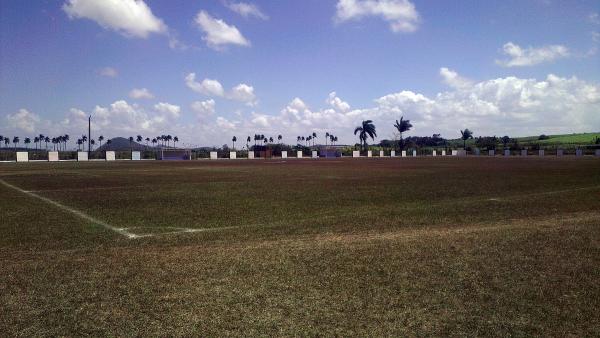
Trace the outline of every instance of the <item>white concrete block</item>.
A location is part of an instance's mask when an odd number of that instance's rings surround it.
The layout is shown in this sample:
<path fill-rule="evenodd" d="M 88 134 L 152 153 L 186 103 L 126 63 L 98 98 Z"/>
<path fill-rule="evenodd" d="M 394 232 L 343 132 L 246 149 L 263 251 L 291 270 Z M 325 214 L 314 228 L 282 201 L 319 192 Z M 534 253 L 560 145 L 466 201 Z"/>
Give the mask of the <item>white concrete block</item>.
<path fill-rule="evenodd" d="M 390 154 L 390 157 L 395 157 L 396 156 L 396 152 L 392 150 Z"/>
<path fill-rule="evenodd" d="M 115 151 L 106 151 L 105 155 L 106 161 L 115 161 L 116 159 Z"/>
<path fill-rule="evenodd" d="M 300 149 L 298 152 L 297 150 L 297 158 L 301 158 L 303 157 L 303 153 Z"/>
<path fill-rule="evenodd" d="M 210 154 L 210 158 L 211 160 L 215 160 L 219 157 L 217 157 L 217 152 L 213 151 L 211 151 Z"/>
<path fill-rule="evenodd" d="M 78 152 L 77 155 L 77 160 L 80 161 L 88 161 L 88 152 Z"/>
<path fill-rule="evenodd" d="M 433 157 L 437 156 L 437 151 L 435 150 L 432 151 L 432 156 L 435 156 Z"/>
<path fill-rule="evenodd" d="M 59 161 L 59 153 L 56 151 L 51 151 L 53 152 L 48 152 L 48 158 L 49 162 L 55 162 Z"/>
<path fill-rule="evenodd" d="M 545 155 L 545 151 L 542 149 L 541 148 L 538 152 L 538 154 L 541 158 L 542 157 Z"/>
<path fill-rule="evenodd" d="M 29 160 L 28 156 L 28 152 L 17 152 L 16 155 L 16 161 L 19 162 L 28 162 Z"/>
<path fill-rule="evenodd" d="M 510 150 L 504 150 L 504 156 L 508 157 L 509 155 L 510 157 Z"/>
<path fill-rule="evenodd" d="M 137 161 L 141 160 L 141 153 L 138 151 L 133 151 L 131 154 L 131 160 L 133 161 Z"/>
<path fill-rule="evenodd" d="M 360 151 L 353 151 L 352 153 L 352 157 L 356 158 L 359 157 L 360 157 Z"/>
<path fill-rule="evenodd" d="M 467 153 L 465 149 L 460 149 L 456 151 L 458 152 L 457 153 L 456 156 L 463 157 L 467 156 Z"/>
<path fill-rule="evenodd" d="M 384 152 L 385 151 L 381 150 L 379 152 L 379 157 L 384 157 Z"/>
<path fill-rule="evenodd" d="M 313 150 L 311 155 L 313 159 L 314 158 L 318 158 L 318 154 L 317 151 L 315 151 Z"/>
<path fill-rule="evenodd" d="M 442 156 L 446 156 L 446 151 L 444 150 L 442 150 Z"/>
<path fill-rule="evenodd" d="M 563 156 L 564 152 L 564 150 L 562 149 L 557 149 L 557 156 Z"/>
<path fill-rule="evenodd" d="M 282 159 L 286 159 L 288 157 L 287 155 L 287 151 L 282 151 L 281 156 Z"/>
<path fill-rule="evenodd" d="M 452 150 L 452 154 L 451 152 L 452 156 L 457 156 L 458 155 L 458 151 L 456 150 Z"/>
<path fill-rule="evenodd" d="M 491 156 L 495 156 L 495 150 L 488 150 L 488 155 Z"/>
<path fill-rule="evenodd" d="M 233 151 L 232 152 L 231 151 L 229 155 L 230 157 L 228 158 L 232 159 L 236 159 L 237 157 L 237 152 Z"/>
<path fill-rule="evenodd" d="M 417 151 L 415 150 L 413 150 L 412 155 L 414 157 L 418 156 L 417 155 Z"/>
<path fill-rule="evenodd" d="M 528 155 L 528 151 L 526 149 L 522 149 L 524 150 L 521 150 L 521 156 L 526 156 Z"/>
<path fill-rule="evenodd" d="M 406 157 L 406 151 L 402 151 L 401 154 L 402 157 Z"/>
<path fill-rule="evenodd" d="M 255 157 L 254 151 L 248 151 L 248 159 L 254 159 Z"/>
<path fill-rule="evenodd" d="M 583 150 L 581 149 L 576 149 L 576 156 L 578 157 L 583 156 Z"/>
<path fill-rule="evenodd" d="M 369 150 L 367 153 L 367 157 L 372 157 L 372 151 Z"/>

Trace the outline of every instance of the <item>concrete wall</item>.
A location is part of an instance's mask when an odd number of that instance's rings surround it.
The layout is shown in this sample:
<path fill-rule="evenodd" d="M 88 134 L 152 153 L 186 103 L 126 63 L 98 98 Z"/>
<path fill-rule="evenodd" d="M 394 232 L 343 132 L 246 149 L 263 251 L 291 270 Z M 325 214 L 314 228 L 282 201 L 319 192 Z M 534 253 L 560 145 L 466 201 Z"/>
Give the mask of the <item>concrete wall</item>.
<path fill-rule="evenodd" d="M 396 156 L 396 152 L 392 150 L 390 156 L 391 157 L 395 157 Z"/>
<path fill-rule="evenodd" d="M 460 149 L 456 151 L 456 156 L 462 157 L 466 157 L 467 155 L 467 153 L 465 149 Z"/>
<path fill-rule="evenodd" d="M 528 151 L 524 149 L 522 150 L 521 151 L 521 156 L 526 156 L 528 155 Z"/>
<path fill-rule="evenodd" d="M 253 159 L 255 158 L 254 153 L 254 151 L 249 151 L 248 154 L 248 159 Z"/>
<path fill-rule="evenodd" d="M 545 151 L 542 149 L 541 148 L 538 152 L 538 154 L 541 158 L 542 157 L 545 155 Z"/>
<path fill-rule="evenodd" d="M 504 156 L 508 157 L 509 155 L 510 157 L 510 150 L 504 150 Z"/>
<path fill-rule="evenodd" d="M 48 152 L 48 158 L 49 162 L 55 162 L 59 161 L 59 153 L 55 151 L 51 151 L 53 152 Z"/>
<path fill-rule="evenodd" d="M 379 157 L 384 157 L 384 151 L 380 150 L 379 153 Z"/>
<path fill-rule="evenodd" d="M 213 151 L 211 151 L 210 154 L 210 159 L 212 160 L 216 160 L 217 158 L 217 152 Z"/>
<path fill-rule="evenodd" d="M 418 156 L 417 155 L 417 151 L 415 150 L 413 150 L 412 155 L 414 157 Z"/>
<path fill-rule="evenodd" d="M 488 155 L 491 156 L 495 156 L 495 150 L 488 150 Z"/>
<path fill-rule="evenodd" d="M 282 151 L 281 156 L 282 159 L 286 159 L 287 157 L 287 151 Z"/>
<path fill-rule="evenodd" d="M 401 154 L 402 157 L 406 157 L 406 151 L 402 151 Z"/>
<path fill-rule="evenodd" d="M 367 153 L 367 157 L 372 157 L 372 151 L 369 150 Z"/>
<path fill-rule="evenodd" d="M 442 150 L 442 156 L 446 156 L 446 150 Z"/>
<path fill-rule="evenodd" d="M 137 161 L 141 160 L 141 155 L 139 151 L 133 151 L 131 154 L 131 160 L 136 161 Z"/>
<path fill-rule="evenodd" d="M 432 151 L 432 156 L 435 156 L 433 157 L 437 156 L 437 151 L 435 150 Z"/>
<path fill-rule="evenodd" d="M 105 157 L 106 159 L 106 161 L 115 161 L 116 159 L 115 151 L 106 151 Z"/>
<path fill-rule="evenodd" d="M 318 158 L 318 154 L 317 151 L 312 151 L 312 158 Z"/>
<path fill-rule="evenodd" d="M 19 162 L 28 162 L 29 160 L 28 156 L 28 152 L 17 152 L 16 155 L 16 161 Z"/>
<path fill-rule="evenodd" d="M 359 157 L 360 157 L 360 151 L 353 151 L 352 153 L 352 157 L 356 158 Z"/>
<path fill-rule="evenodd" d="M 77 160 L 80 161 L 88 161 L 88 152 L 78 152 L 77 155 Z"/>
<path fill-rule="evenodd" d="M 231 159 L 236 159 L 237 157 L 237 153 L 235 151 L 231 151 L 233 152 L 230 152 L 229 157 Z"/>
<path fill-rule="evenodd" d="M 297 150 L 297 158 L 301 158 L 303 157 L 303 153 L 300 149 L 298 152 Z"/>
<path fill-rule="evenodd" d="M 458 155 L 458 151 L 456 150 L 452 150 L 452 154 L 451 152 L 452 156 L 457 156 Z"/>

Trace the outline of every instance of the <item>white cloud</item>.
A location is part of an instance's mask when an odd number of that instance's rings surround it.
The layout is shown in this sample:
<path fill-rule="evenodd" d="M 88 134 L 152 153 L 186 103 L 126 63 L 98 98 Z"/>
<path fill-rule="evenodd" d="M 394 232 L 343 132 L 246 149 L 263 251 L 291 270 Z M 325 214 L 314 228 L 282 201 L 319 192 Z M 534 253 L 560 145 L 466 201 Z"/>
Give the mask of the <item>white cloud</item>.
<path fill-rule="evenodd" d="M 111 67 L 104 67 L 97 72 L 102 76 L 114 78 L 118 76 L 118 71 L 115 69 Z"/>
<path fill-rule="evenodd" d="M 440 70 L 440 74 L 444 82 L 451 87 L 459 89 L 469 87 L 472 85 L 472 81 L 466 78 L 459 76 L 456 72 L 445 67 L 441 67 Z"/>
<path fill-rule="evenodd" d="M 235 26 L 229 25 L 222 20 L 214 18 L 205 11 L 200 11 L 195 18 L 195 23 L 204 33 L 203 40 L 206 41 L 207 45 L 212 48 L 218 50 L 222 49 L 225 46 L 231 44 L 241 46 L 250 46 L 250 42 L 245 38 Z"/>
<path fill-rule="evenodd" d="M 588 15 L 588 21 L 593 24 L 600 25 L 600 16 L 597 12 L 593 12 Z"/>
<path fill-rule="evenodd" d="M 224 96 L 224 91 L 223 87 L 219 81 L 211 79 L 206 78 L 201 82 L 196 82 L 196 73 L 191 73 L 186 76 L 185 81 L 187 86 L 194 91 L 195 91 L 204 95 L 213 96 Z"/>
<path fill-rule="evenodd" d="M 20 109 L 16 112 L 11 114 L 6 115 L 6 123 L 9 128 L 20 131 L 29 133 L 33 133 L 38 130 L 39 125 L 41 120 L 40 116 L 25 109 Z"/>
<path fill-rule="evenodd" d="M 227 96 L 229 99 L 245 103 L 250 106 L 253 106 L 257 104 L 256 96 L 255 96 L 253 87 L 243 83 L 234 86 Z"/>
<path fill-rule="evenodd" d="M 154 104 L 154 109 L 158 112 L 159 112 L 171 118 L 176 119 L 180 117 L 180 113 L 181 109 L 180 106 L 161 102 L 155 105 Z"/>
<path fill-rule="evenodd" d="M 191 106 L 192 110 L 196 112 L 199 119 L 204 119 L 210 116 L 215 114 L 215 102 L 212 98 L 208 100 L 204 101 L 196 101 L 191 104 Z"/>
<path fill-rule="evenodd" d="M 342 100 L 338 97 L 337 96 L 336 92 L 331 92 L 328 97 L 326 101 L 326 103 L 332 107 L 337 111 L 341 112 L 345 112 L 350 110 L 350 105 L 346 102 Z"/>
<path fill-rule="evenodd" d="M 270 18 L 260 10 L 256 5 L 252 3 L 238 2 L 225 2 L 225 6 L 231 10 L 237 13 L 245 18 L 251 17 L 255 17 L 261 19 L 266 20 Z"/>
<path fill-rule="evenodd" d="M 496 60 L 497 64 L 507 67 L 524 66 L 530 66 L 546 62 L 550 62 L 557 59 L 569 57 L 571 55 L 569 50 L 567 47 L 560 45 L 551 45 L 534 48 L 534 47 L 521 48 L 521 47 L 511 42 L 507 42 L 503 47 L 503 53 L 511 58 L 507 60 Z"/>
<path fill-rule="evenodd" d="M 167 33 L 168 29 L 161 19 L 157 18 L 143 0 L 68 0 L 63 4 L 62 8 L 71 19 L 78 18 L 86 18 L 94 21 L 106 29 L 110 29 L 118 32 L 125 36 L 130 37 L 145 38 L 152 33 Z"/>
<path fill-rule="evenodd" d="M 153 99 L 154 95 L 146 88 L 135 88 L 130 91 L 129 96 L 134 99 Z"/>
<path fill-rule="evenodd" d="M 223 117 L 217 117 L 216 122 L 215 122 L 220 131 L 231 131 L 236 129 L 236 124 Z"/>
<path fill-rule="evenodd" d="M 343 22 L 351 20 L 358 20 L 367 16 L 377 16 L 389 23 L 390 29 L 394 32 L 403 32 L 407 33 L 416 31 L 420 20 L 420 16 L 413 3 L 408 0 L 339 0 L 336 6 L 336 13 L 335 20 L 338 22 Z"/>

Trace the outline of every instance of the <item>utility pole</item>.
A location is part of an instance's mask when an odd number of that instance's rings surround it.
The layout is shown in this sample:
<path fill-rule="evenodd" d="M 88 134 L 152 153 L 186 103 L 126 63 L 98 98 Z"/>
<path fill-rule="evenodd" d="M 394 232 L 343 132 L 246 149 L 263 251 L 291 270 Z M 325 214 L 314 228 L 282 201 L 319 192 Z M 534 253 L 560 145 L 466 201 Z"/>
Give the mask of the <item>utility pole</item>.
<path fill-rule="evenodd" d="M 88 121 L 88 152 L 90 152 L 91 134 L 91 116 L 90 114 Z"/>

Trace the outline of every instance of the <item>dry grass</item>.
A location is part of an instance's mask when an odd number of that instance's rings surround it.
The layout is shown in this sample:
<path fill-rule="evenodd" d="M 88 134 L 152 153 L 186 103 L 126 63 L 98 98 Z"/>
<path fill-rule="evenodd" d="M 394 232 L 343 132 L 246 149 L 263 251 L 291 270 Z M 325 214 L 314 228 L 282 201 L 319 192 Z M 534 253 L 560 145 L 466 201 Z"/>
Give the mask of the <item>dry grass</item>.
<path fill-rule="evenodd" d="M 236 161 L 163 163 L 72 163 L 0 166 L 0 179 L 79 210 L 118 227 L 140 227 L 136 231 L 156 233 L 152 237 L 130 240 L 19 192 L 0 185 L 0 332 L 20 336 L 131 335 L 325 335 L 360 336 L 487 335 L 600 336 L 598 309 L 600 303 L 600 161 L 593 159 L 437 159 L 426 159 L 259 162 Z M 160 235 L 166 227 L 213 228 L 213 231 Z"/>

